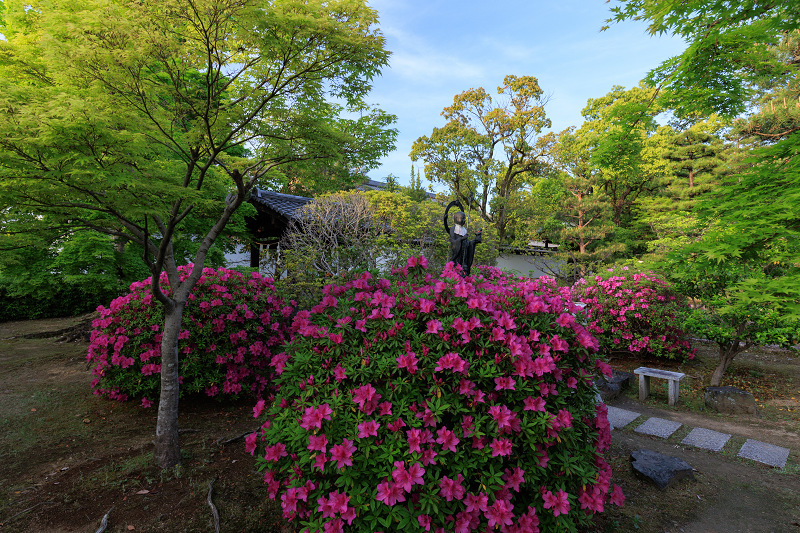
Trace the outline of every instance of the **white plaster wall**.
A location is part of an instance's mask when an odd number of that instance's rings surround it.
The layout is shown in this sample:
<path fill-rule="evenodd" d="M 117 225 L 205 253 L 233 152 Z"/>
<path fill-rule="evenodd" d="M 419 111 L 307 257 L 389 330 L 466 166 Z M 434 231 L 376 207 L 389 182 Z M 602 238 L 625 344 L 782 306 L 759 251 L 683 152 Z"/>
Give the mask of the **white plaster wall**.
<path fill-rule="evenodd" d="M 550 275 L 546 270 L 545 265 L 553 262 L 553 258 L 539 256 L 515 254 L 505 254 L 499 256 L 497 260 L 497 267 L 509 272 L 525 276 L 536 278 L 545 275 Z"/>

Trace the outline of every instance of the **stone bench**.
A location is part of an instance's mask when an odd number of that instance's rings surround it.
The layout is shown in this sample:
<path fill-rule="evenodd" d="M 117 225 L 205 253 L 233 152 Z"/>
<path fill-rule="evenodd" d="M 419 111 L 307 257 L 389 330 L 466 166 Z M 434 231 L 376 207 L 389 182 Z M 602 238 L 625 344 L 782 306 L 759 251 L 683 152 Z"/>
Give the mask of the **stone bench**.
<path fill-rule="evenodd" d="M 668 390 L 668 404 L 671 406 L 676 404 L 679 394 L 679 383 L 685 377 L 684 373 L 668 371 L 664 370 L 645 367 L 640 367 L 634 370 L 634 374 L 639 375 L 639 400 L 643 401 L 649 396 L 650 390 L 650 377 L 665 379 L 669 381 Z"/>

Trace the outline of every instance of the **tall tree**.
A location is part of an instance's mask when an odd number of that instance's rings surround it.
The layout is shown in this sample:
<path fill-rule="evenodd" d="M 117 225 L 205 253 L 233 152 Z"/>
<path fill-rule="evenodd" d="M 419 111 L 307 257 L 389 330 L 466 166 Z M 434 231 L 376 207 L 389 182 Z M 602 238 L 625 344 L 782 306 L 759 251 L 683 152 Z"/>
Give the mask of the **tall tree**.
<path fill-rule="evenodd" d="M 425 161 L 425 173 L 428 179 L 448 185 L 456 198 L 470 207 L 495 228 L 501 243 L 505 243 L 508 231 L 513 226 L 520 190 L 531 177 L 540 173 L 548 164 L 556 137 L 551 133 L 541 135 L 543 129 L 551 126 L 544 109 L 547 100 L 535 77 L 508 75 L 497 91 L 499 97 L 496 102 L 484 88 L 467 90 L 455 96 L 453 104 L 443 110 L 442 115 L 448 122 L 443 128 L 434 128 L 431 135 L 418 138 L 412 146 L 411 159 Z"/>
<path fill-rule="evenodd" d="M 648 75 L 651 81 L 669 89 L 667 99 L 670 107 L 680 109 L 681 114 L 704 116 L 714 112 L 724 117 L 735 117 L 753 106 L 758 113 L 742 117 L 737 129 L 762 137 L 763 146 L 753 150 L 743 164 L 713 194 L 705 196 L 698 209 L 717 229 L 706 234 L 698 247 L 684 253 L 701 253 L 721 269 L 729 268 L 744 272 L 773 272 L 766 281 L 758 274 L 746 274 L 718 286 L 721 294 L 736 296 L 741 303 L 760 302 L 791 316 L 800 317 L 800 198 L 800 177 L 798 155 L 800 151 L 800 115 L 789 106 L 800 97 L 798 70 L 800 62 L 797 44 L 797 31 L 800 27 L 800 4 L 792 0 L 761 2 L 754 0 L 736 0 L 732 2 L 619 0 L 620 6 L 613 7 L 615 21 L 634 19 L 648 21 L 651 33 L 673 33 L 684 38 L 688 45 L 683 54 L 667 61 Z M 758 263 L 760 268 L 737 268 Z"/>
<path fill-rule="evenodd" d="M 589 100 L 582 113 L 586 120 L 576 134 L 583 138 L 585 147 L 590 150 L 591 162 L 597 169 L 596 182 L 606 194 L 612 210 L 612 220 L 620 227 L 631 214 L 634 205 L 641 195 L 651 192 L 657 188 L 666 170 L 666 164 L 661 157 L 661 147 L 666 141 L 663 130 L 659 130 L 655 117 L 660 110 L 654 103 L 655 94 L 653 90 L 640 85 L 629 90 L 617 85 L 604 97 Z"/>
<path fill-rule="evenodd" d="M 559 135 L 557 166 L 562 173 L 563 185 L 566 192 L 554 218 L 560 222 L 554 234 L 553 240 L 560 243 L 559 256 L 568 267 L 566 274 L 573 281 L 587 274 L 590 269 L 609 258 L 611 254 L 620 249 L 619 245 L 612 244 L 609 237 L 613 235 L 615 228 L 612 222 L 612 205 L 602 188 L 601 173 L 590 159 L 590 150 L 585 138 L 569 129 Z"/>
<path fill-rule="evenodd" d="M 388 60 L 375 12 L 361 0 L 110 0 L 38 2 L 7 0 L 0 31 L 6 38 L 0 44 L 0 201 L 32 213 L 44 213 L 59 224 L 96 230 L 140 244 L 153 279 L 151 290 L 165 312 L 161 350 L 161 392 L 156 430 L 155 459 L 162 468 L 179 463 L 178 416 L 178 335 L 189 294 L 199 279 L 208 251 L 258 181 L 273 178 L 283 165 L 312 160 L 350 161 L 353 138 L 344 119 L 336 119 L 336 99 L 352 110 L 363 107 L 371 79 Z M 173 241 L 191 214 L 206 222 L 194 254 L 191 275 L 181 281 Z M 250 157 L 232 155 L 237 147 L 246 147 Z M 162 274 L 169 282 L 169 292 L 159 284 Z"/>
<path fill-rule="evenodd" d="M 655 195 L 644 198 L 641 202 L 643 214 L 641 220 L 649 226 L 655 238 L 647 244 L 649 252 L 659 255 L 684 244 L 699 239 L 702 235 L 706 224 L 699 220 L 694 208 L 701 196 L 714 192 L 721 184 L 724 174 L 729 171 L 728 161 L 732 149 L 718 134 L 728 123 L 713 115 L 708 120 L 696 121 L 684 131 L 669 133 L 669 140 L 664 146 L 663 156 L 669 164 L 662 185 Z"/>

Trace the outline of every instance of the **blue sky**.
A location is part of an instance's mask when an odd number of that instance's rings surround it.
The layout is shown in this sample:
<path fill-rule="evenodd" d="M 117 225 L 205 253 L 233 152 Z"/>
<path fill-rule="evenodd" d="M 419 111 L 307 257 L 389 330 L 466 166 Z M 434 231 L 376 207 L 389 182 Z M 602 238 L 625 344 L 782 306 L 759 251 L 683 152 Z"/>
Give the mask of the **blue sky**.
<path fill-rule="evenodd" d="M 507 74 L 536 76 L 544 93 L 551 96 L 546 111 L 555 132 L 582 124 L 581 110 L 589 98 L 604 96 L 614 85 L 635 86 L 654 66 L 683 50 L 684 44 L 676 37 L 649 37 L 644 24 L 631 22 L 615 25 L 604 32 L 599 31 L 609 16 L 609 4 L 602 0 L 370 0 L 370 5 L 380 13 L 380 26 L 392 54 L 390 65 L 376 81 L 369 100 L 384 110 L 397 115 L 398 138 L 395 151 L 382 159 L 381 166 L 368 174 L 371 178 L 381 180 L 390 173 L 398 177 L 401 183 L 408 183 L 412 161 L 408 155 L 414 140 L 444 125 L 441 109 L 451 104 L 455 95 L 470 88 L 482 87 L 493 94 Z M 443 190 L 442 185 L 434 185 L 435 191 Z"/>

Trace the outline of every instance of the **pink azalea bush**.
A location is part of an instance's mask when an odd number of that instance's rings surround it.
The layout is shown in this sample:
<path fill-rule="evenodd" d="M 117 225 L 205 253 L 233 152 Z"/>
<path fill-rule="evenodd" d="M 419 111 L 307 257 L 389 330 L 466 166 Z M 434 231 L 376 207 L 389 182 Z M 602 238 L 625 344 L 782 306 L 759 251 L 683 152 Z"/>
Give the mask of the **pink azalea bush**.
<path fill-rule="evenodd" d="M 623 267 L 618 269 L 611 269 L 588 279 L 581 279 L 572 287 L 577 299 L 585 304 L 585 310 L 589 319 L 588 328 L 598 339 L 603 351 L 637 353 L 672 359 L 693 359 L 695 352 L 681 326 L 680 309 L 682 302 L 670 289 L 666 281 L 653 273 L 635 272 Z"/>
<path fill-rule="evenodd" d="M 233 270 L 205 268 L 184 309 L 182 330 L 179 335 L 180 395 L 202 392 L 210 396 L 235 397 L 241 394 L 250 394 L 258 398 L 270 394 L 274 368 L 271 364 L 289 335 L 289 318 L 295 309 L 275 295 L 273 280 L 256 273 L 246 276 Z M 122 401 L 137 397 L 145 408 L 151 406 L 159 394 L 161 345 L 163 314 L 162 305 L 151 296 L 149 279 L 132 284 L 128 294 L 112 301 L 109 307 L 99 306 L 100 317 L 94 320 L 87 357 L 94 366 L 92 386 L 95 394 Z M 162 274 L 161 281 L 162 290 L 169 294 L 167 275 Z M 191 266 L 179 267 L 180 276 L 184 279 L 189 275 Z"/>
<path fill-rule="evenodd" d="M 410 258 L 406 267 L 384 280 L 365 273 L 351 281 L 326 286 L 320 304 L 295 315 L 285 365 L 277 369 L 280 392 L 271 406 L 259 401 L 253 412 L 265 419 L 261 429 L 245 439 L 248 452 L 255 453 L 271 498 L 280 500 L 284 515 L 299 530 L 313 532 L 374 531 L 480 531 L 498 529 L 505 532 L 572 531 L 601 511 L 609 501 L 621 506 L 624 497 L 619 487 L 611 484 L 611 470 L 600 453 L 610 445 L 610 431 L 604 404 L 595 404 L 594 372 L 610 373 L 610 367 L 599 357 L 597 341 L 574 316 L 579 312 L 566 289 L 558 289 L 553 279 L 521 280 L 489 267 L 464 280 L 449 264 L 438 278 L 428 272 L 425 258 Z"/>

